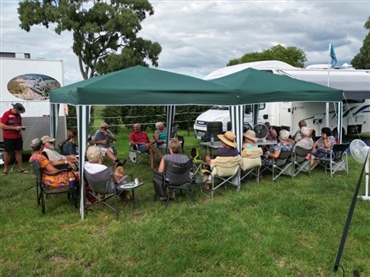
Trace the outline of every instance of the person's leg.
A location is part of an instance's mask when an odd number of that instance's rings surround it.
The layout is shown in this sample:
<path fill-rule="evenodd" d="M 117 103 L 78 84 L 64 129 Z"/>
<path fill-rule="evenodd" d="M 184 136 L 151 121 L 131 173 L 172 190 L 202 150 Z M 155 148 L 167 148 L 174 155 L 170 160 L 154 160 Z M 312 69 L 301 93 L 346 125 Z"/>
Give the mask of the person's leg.
<path fill-rule="evenodd" d="M 15 146 L 14 140 L 8 139 L 4 139 L 4 163 L 3 174 L 7 174 L 9 171 L 9 167 L 11 159 L 12 154 L 14 151 L 14 144 Z"/>
<path fill-rule="evenodd" d="M 156 156 L 157 155 L 160 159 L 164 156 L 163 155 L 159 150 L 160 149 L 158 149 L 151 144 L 150 143 L 150 147 Z"/>
<path fill-rule="evenodd" d="M 28 171 L 23 168 L 22 158 L 23 140 L 21 139 L 16 139 L 14 142 L 15 158 L 18 165 L 19 171 L 19 172 L 28 173 Z"/>
<path fill-rule="evenodd" d="M 15 151 L 15 158 L 18 165 L 19 170 L 20 172 L 24 172 L 24 170 L 22 162 L 22 152 L 20 151 Z"/>
<path fill-rule="evenodd" d="M 116 162 L 117 159 L 113 152 L 109 149 L 106 151 L 106 154 L 108 157 L 113 163 Z"/>
<path fill-rule="evenodd" d="M 4 164 L 3 173 L 6 173 L 4 174 L 8 173 L 10 160 L 11 158 L 11 152 L 6 152 L 5 150 L 4 155 Z"/>
<path fill-rule="evenodd" d="M 148 151 L 150 156 L 150 158 L 151 168 L 154 169 L 154 157 L 155 153 L 154 153 L 152 148 L 149 147 Z"/>

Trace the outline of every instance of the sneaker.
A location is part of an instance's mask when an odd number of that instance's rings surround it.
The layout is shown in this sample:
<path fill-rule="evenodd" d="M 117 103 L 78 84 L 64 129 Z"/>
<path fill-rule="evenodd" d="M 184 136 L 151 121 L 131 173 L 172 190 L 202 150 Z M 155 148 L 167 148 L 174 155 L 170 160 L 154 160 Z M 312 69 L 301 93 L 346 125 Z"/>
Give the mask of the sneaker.
<path fill-rule="evenodd" d="M 121 161 L 117 160 L 115 163 L 115 166 L 113 167 L 117 168 L 119 166 L 123 166 L 127 161 L 128 160 L 124 159 Z"/>

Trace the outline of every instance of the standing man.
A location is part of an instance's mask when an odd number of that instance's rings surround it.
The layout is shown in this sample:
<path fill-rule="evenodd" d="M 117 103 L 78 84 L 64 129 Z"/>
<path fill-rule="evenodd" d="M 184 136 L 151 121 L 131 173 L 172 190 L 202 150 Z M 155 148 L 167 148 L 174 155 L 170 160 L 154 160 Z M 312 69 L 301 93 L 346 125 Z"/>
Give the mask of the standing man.
<path fill-rule="evenodd" d="M 13 108 L 9 110 L 4 113 L 1 119 L 1 127 L 3 135 L 4 145 L 4 167 L 2 175 L 7 175 L 9 172 L 9 166 L 11 158 L 11 155 L 14 151 L 15 155 L 15 158 L 19 168 L 18 172 L 27 174 L 29 172 L 23 168 L 22 159 L 23 140 L 21 131 L 25 129 L 22 125 L 22 119 L 21 114 L 25 112 L 24 106 L 20 103 L 15 103 L 17 104 L 12 104 Z"/>

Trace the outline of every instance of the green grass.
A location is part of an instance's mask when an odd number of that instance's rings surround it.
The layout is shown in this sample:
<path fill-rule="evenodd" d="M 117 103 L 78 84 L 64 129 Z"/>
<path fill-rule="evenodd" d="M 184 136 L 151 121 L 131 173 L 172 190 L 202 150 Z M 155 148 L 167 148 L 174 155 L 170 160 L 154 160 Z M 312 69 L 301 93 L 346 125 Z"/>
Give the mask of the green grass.
<path fill-rule="evenodd" d="M 34 176 L 12 173 L 7 176 L 0 176 L 0 232 L 1 240 L 0 263 L 0 276 L 221 276 L 331 276 L 344 225 L 361 167 L 350 157 L 350 176 L 340 173 L 332 178 L 321 168 L 316 168 L 309 178 L 304 172 L 293 178 L 283 176 L 273 183 L 269 175 L 265 175 L 260 184 L 250 179 L 243 182 L 240 193 L 232 189 L 218 189 L 213 200 L 197 194 L 195 205 L 191 205 L 187 197 L 178 196 L 176 200 L 171 202 L 167 211 L 160 201 L 153 202 L 154 190 L 151 181 L 152 174 L 149 163 L 135 164 L 127 162 L 126 171 L 144 180 L 145 185 L 136 190 L 137 210 L 133 213 L 131 203 L 120 203 L 121 212 L 119 221 L 115 220 L 114 213 L 102 206 L 97 206 L 87 214 L 85 220 L 80 220 L 79 211 L 74 208 L 63 195 L 46 199 L 46 215 L 42 214 L 36 202 L 36 191 L 34 185 Z M 362 276 L 370 276 L 370 252 L 369 248 L 370 202 L 358 200 L 341 262 L 347 274 L 358 268 Z M 120 159 L 128 156 L 128 133 L 124 132 L 118 136 L 117 146 Z M 197 142 L 191 133 L 181 132 L 185 137 L 186 154 L 190 154 L 190 150 Z M 363 185 L 360 194 L 364 194 Z"/>

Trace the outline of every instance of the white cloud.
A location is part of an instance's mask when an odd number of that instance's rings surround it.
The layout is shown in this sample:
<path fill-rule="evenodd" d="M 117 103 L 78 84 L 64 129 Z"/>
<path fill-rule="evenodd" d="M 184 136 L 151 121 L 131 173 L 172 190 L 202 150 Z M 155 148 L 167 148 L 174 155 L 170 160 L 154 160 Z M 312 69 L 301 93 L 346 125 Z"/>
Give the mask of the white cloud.
<path fill-rule="evenodd" d="M 241 57 L 245 53 L 260 51 L 267 49 L 274 45 L 295 46 L 305 51 L 308 60 L 307 64 L 328 63 L 328 44 L 333 42 L 338 60 L 338 64 L 349 63 L 358 52 L 367 33 L 363 26 L 367 20 L 370 13 L 370 1 L 312 1 L 200 1 L 176 1 L 154 0 L 149 2 L 154 6 L 155 14 L 146 18 L 142 24 L 141 37 L 161 43 L 162 51 L 159 58 L 160 69 L 187 74 L 198 77 L 204 77 L 212 71 L 225 66 L 229 60 Z M 71 34 L 66 33 L 60 36 L 54 33 L 52 29 L 47 30 L 43 26 L 32 28 L 30 33 L 20 30 L 17 12 L 18 2 L 8 2 L 1 0 L 1 20 L 0 24 L 1 40 L 0 51 L 15 52 L 26 52 L 31 53 L 32 57 L 40 57 L 48 59 L 60 59 L 64 60 L 65 76 L 65 84 L 77 81 L 82 78 L 78 68 L 77 59 L 71 50 L 72 44 Z"/>

